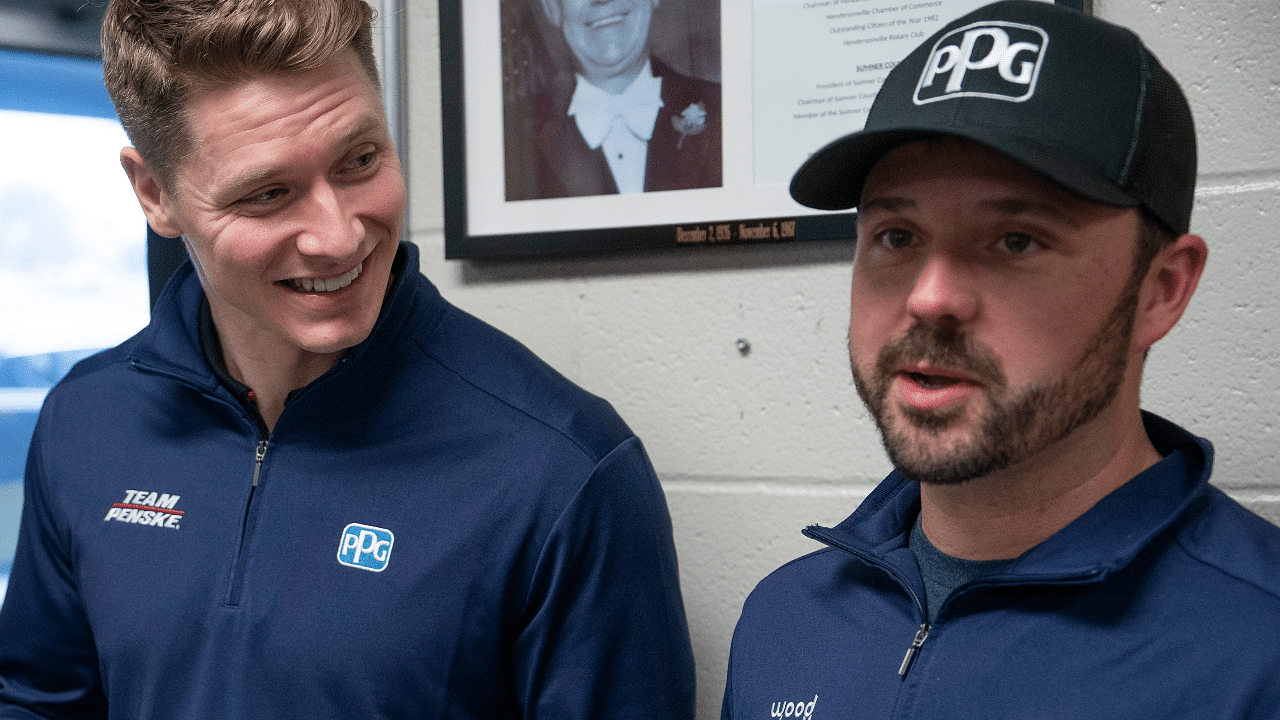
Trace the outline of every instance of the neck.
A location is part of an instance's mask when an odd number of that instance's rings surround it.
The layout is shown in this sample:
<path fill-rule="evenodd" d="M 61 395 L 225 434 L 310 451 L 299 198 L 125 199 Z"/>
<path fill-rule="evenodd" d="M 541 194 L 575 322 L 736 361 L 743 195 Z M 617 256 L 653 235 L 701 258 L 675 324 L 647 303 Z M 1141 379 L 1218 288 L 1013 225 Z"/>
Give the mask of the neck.
<path fill-rule="evenodd" d="M 208 306 L 212 327 L 207 329 L 201 319 L 201 335 L 211 329 L 216 335 L 223 365 L 230 376 L 251 390 L 259 412 L 268 430 L 272 431 L 283 411 L 288 394 L 309 384 L 321 376 L 336 364 L 345 353 L 345 349 L 327 353 L 310 352 L 266 332 L 236 331 L 242 325 L 224 320 L 223 313 L 235 313 L 239 311 L 210 302 Z M 391 293 L 399 273 L 393 269 L 388 278 L 387 289 L 383 296 L 384 305 Z M 215 362 L 216 358 L 209 356 L 209 362 Z"/>
<path fill-rule="evenodd" d="M 603 91 L 615 95 L 621 95 L 628 89 L 645 68 L 648 61 L 647 54 L 639 62 L 614 75 L 612 69 L 593 68 L 580 64 L 580 71 L 583 78 L 589 83 Z"/>
<path fill-rule="evenodd" d="M 329 353 L 312 353 L 292 345 L 280 343 L 277 337 L 253 337 L 253 333 L 236 333 L 234 323 L 220 322 L 218 308 L 210 305 L 212 324 L 211 329 L 216 335 L 216 341 L 221 350 L 222 365 L 230 376 L 250 389 L 259 412 L 269 431 L 273 429 L 283 411 L 285 400 L 289 393 L 305 386 L 325 373 L 339 360 L 344 351 Z"/>
<path fill-rule="evenodd" d="M 272 431 L 283 411 L 286 398 L 291 391 L 302 388 L 328 371 L 341 357 L 341 353 L 327 354 L 322 355 L 305 353 L 294 362 L 277 364 L 251 354 L 237 354 L 223 350 L 228 374 L 252 389 L 259 411 L 268 429 Z"/>
<path fill-rule="evenodd" d="M 1112 402 L 1112 408 L 1032 458 L 1002 471 L 954 485 L 921 485 L 921 527 L 932 544 L 947 555 L 969 560 L 992 560 L 1018 557 L 1066 526 L 1124 483 L 1161 459 L 1143 427 L 1135 395 L 1132 403 Z"/>

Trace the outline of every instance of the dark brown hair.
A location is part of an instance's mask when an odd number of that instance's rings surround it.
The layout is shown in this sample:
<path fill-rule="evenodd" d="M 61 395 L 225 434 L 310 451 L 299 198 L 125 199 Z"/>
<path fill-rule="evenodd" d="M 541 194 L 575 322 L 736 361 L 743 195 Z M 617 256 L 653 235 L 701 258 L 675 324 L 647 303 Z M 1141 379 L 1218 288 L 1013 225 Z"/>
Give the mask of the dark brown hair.
<path fill-rule="evenodd" d="M 1144 278 L 1156 256 L 1166 247 L 1171 244 L 1177 239 L 1178 235 L 1169 229 L 1150 212 L 1144 208 L 1139 208 L 1138 227 L 1135 241 L 1132 273 L 1140 279 Z"/>

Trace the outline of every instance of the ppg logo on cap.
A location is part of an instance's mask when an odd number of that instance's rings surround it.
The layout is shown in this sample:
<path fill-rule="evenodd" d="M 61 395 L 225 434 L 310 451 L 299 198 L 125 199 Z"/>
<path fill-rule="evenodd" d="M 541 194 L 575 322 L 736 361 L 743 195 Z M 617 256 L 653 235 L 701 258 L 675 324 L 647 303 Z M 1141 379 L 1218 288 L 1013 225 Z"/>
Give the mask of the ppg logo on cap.
<path fill-rule="evenodd" d="M 1049 40 L 1047 33 L 1039 27 L 1002 21 L 985 21 L 958 28 L 946 34 L 937 41 L 926 63 L 913 99 L 914 103 L 918 105 L 959 97 L 980 97 L 1017 102 L 1025 101 L 1034 95 L 1036 82 Z"/>
<path fill-rule="evenodd" d="M 395 537 L 391 531 L 381 528 L 352 523 L 344 528 L 337 557 L 338 561 L 344 565 L 379 572 L 386 568 Z"/>

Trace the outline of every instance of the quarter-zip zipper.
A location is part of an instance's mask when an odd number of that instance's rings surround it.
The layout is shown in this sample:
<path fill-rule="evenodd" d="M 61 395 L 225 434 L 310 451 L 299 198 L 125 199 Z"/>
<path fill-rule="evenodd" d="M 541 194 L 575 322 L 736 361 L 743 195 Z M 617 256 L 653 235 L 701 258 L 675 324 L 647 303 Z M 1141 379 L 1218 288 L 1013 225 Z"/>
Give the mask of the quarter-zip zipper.
<path fill-rule="evenodd" d="M 252 485 L 253 489 L 257 487 L 262 465 L 269 442 L 265 439 L 261 439 L 258 445 L 255 454 L 255 464 Z"/>
<path fill-rule="evenodd" d="M 269 445 L 269 439 L 261 438 L 256 446 L 252 481 L 242 523 L 242 529 L 234 560 L 225 603 L 229 606 L 235 607 L 239 605 L 246 570 L 248 550 L 256 528 L 257 510 L 256 498 L 263 464 Z"/>
<path fill-rule="evenodd" d="M 239 605 L 247 562 L 247 553 L 256 526 L 257 492 L 263 466 L 269 445 L 269 431 L 255 407 L 246 407 L 244 403 L 230 403 L 219 397 L 204 383 L 184 373 L 176 372 L 161 366 L 154 366 L 144 361 L 133 359 L 132 365 L 140 371 L 167 377 L 188 386 L 218 402 L 238 407 L 257 431 L 259 439 L 254 452 L 254 467 L 252 480 L 242 519 L 241 532 L 232 562 L 227 590 L 223 601 L 225 605 L 234 607 Z"/>
<path fill-rule="evenodd" d="M 916 656 L 929 634 L 930 626 L 927 622 L 921 625 L 905 655 L 898 671 L 899 675 L 904 678 L 912 665 Z"/>
<path fill-rule="evenodd" d="M 842 541 L 828 533 L 826 528 L 812 526 L 805 529 L 804 534 L 829 546 L 851 553 L 867 563 L 881 569 L 897 579 L 902 587 L 906 589 L 917 606 L 924 621 L 917 630 L 898 670 L 898 675 L 904 680 L 928 636 L 931 629 L 924 604 L 906 578 L 895 568 L 882 562 L 877 558 L 857 548 Z"/>

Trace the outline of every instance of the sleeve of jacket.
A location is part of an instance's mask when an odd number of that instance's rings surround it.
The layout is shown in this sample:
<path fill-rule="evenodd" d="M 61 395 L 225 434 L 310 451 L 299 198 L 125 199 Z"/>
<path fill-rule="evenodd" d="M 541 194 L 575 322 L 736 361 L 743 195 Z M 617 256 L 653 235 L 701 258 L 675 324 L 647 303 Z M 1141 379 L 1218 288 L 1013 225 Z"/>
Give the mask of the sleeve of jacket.
<path fill-rule="evenodd" d="M 721 720 L 732 720 L 733 716 L 733 707 L 732 703 L 733 693 L 733 658 L 731 653 L 729 658 L 726 682 L 721 708 Z"/>
<path fill-rule="evenodd" d="M 97 656 L 89 624 L 76 585 L 66 524 L 59 519 L 51 501 L 41 467 L 40 427 L 29 450 L 24 481 L 24 503 L 13 569 L 0 617 L 0 718 L 106 718 L 106 708 L 99 677 Z"/>
<path fill-rule="evenodd" d="M 524 718 L 666 718 L 678 720 L 694 718 L 694 662 L 682 603 L 670 518 L 660 485 L 639 440 L 633 436 L 603 458 L 563 511 L 541 551 L 525 612 L 526 624 L 514 645 L 513 666 L 517 698 Z"/>

